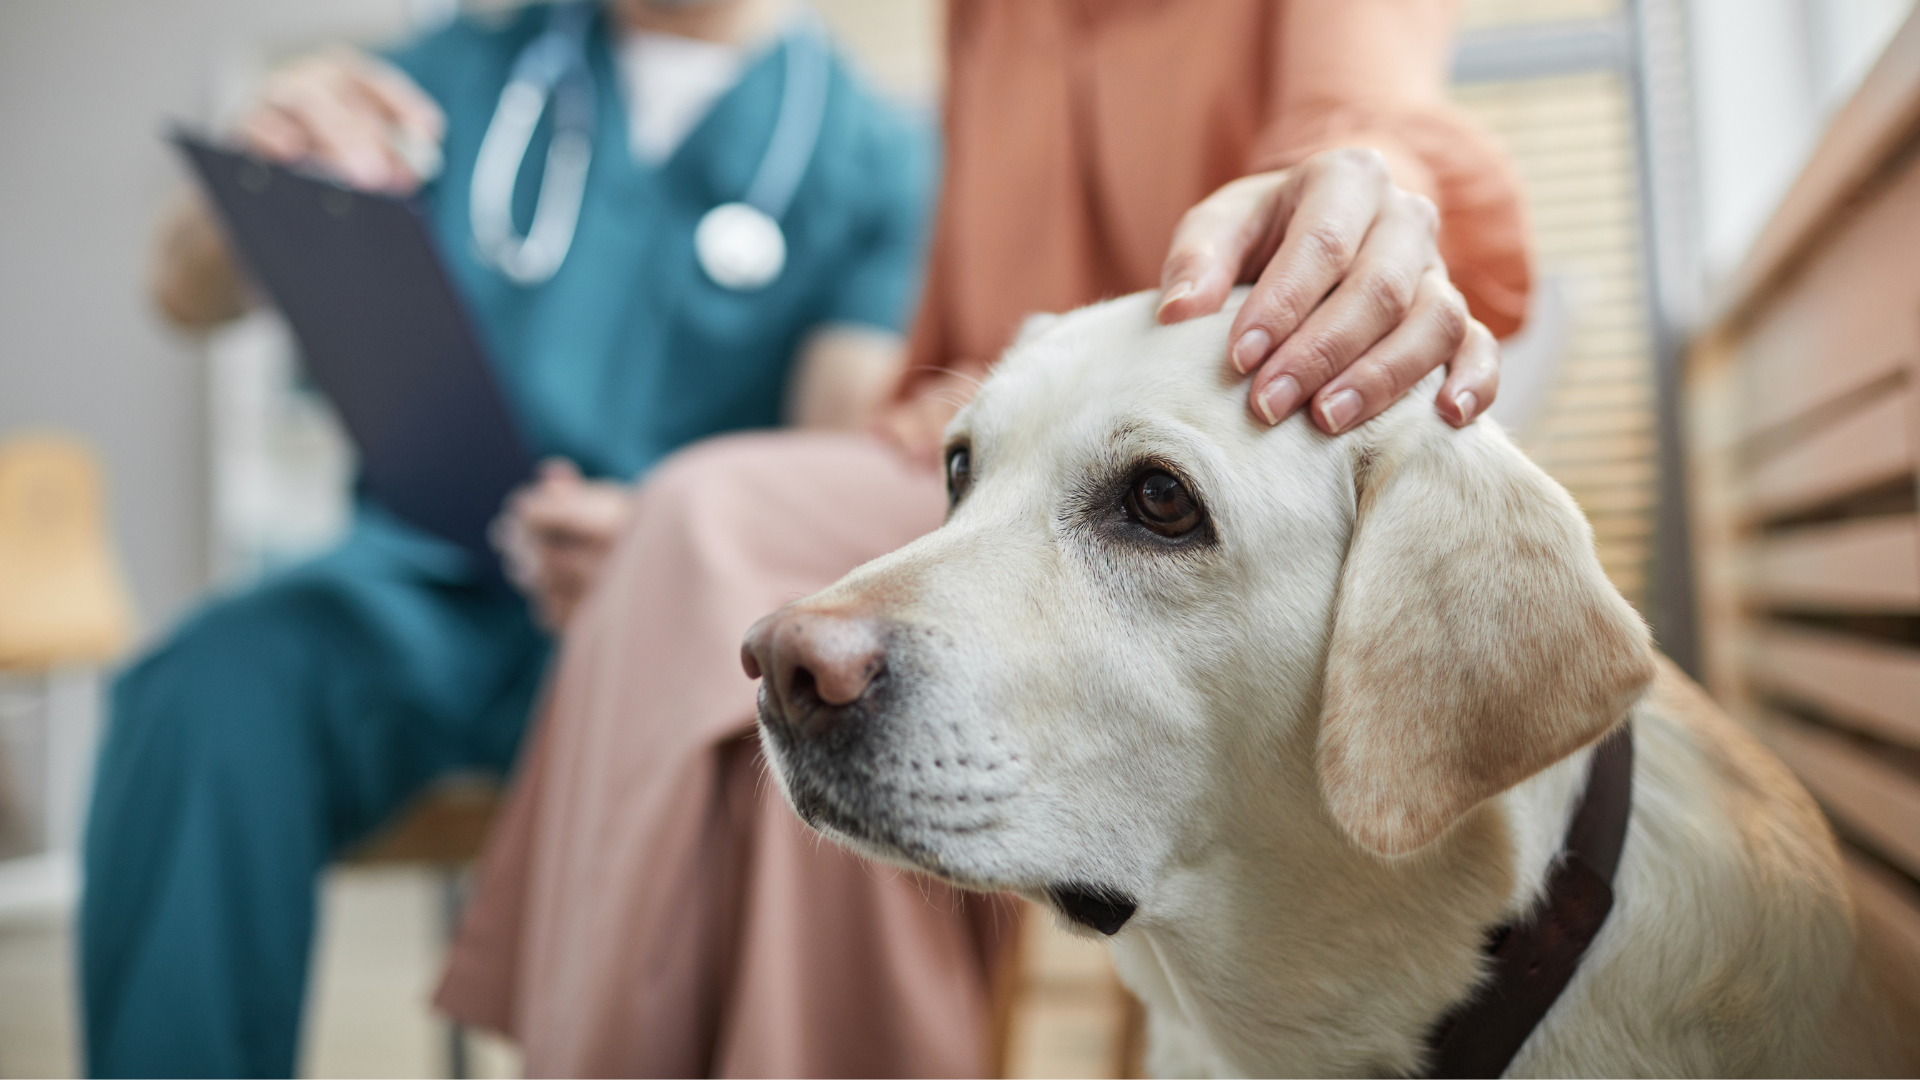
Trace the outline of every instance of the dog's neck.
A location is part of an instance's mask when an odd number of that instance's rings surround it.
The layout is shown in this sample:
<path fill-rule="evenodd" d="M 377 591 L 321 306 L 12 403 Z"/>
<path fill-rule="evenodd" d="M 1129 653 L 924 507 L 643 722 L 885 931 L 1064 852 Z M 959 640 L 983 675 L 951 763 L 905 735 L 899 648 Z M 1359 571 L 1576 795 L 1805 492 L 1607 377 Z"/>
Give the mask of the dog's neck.
<path fill-rule="evenodd" d="M 1390 864 L 1359 850 L 1338 833 L 1319 802 L 1310 771 L 1271 786 L 1232 819 L 1243 824 L 1168 876 L 1154 901 L 1112 943 L 1121 974 L 1150 1007 L 1156 1074 L 1331 1075 L 1418 1071 L 1427 1034 L 1448 1009 L 1468 995 L 1483 969 L 1486 931 L 1527 912 L 1541 897 L 1584 783 L 1590 753 L 1583 750 L 1481 806 L 1431 850 Z"/>

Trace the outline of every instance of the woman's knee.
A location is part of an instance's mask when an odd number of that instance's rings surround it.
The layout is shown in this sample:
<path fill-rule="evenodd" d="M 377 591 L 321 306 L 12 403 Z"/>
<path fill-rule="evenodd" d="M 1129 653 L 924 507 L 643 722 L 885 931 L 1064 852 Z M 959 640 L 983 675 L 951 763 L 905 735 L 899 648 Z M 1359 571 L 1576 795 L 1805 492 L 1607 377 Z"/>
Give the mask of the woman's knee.
<path fill-rule="evenodd" d="M 664 520 L 708 536 L 777 535 L 790 540 L 842 535 L 848 526 L 902 542 L 937 526 L 944 506 L 939 477 L 921 472 L 884 442 L 865 434 L 783 431 L 750 433 L 705 440 L 670 457 L 649 476 L 640 493 L 639 529 Z"/>
<path fill-rule="evenodd" d="M 919 472 L 881 441 L 864 435 L 775 432 L 713 438 L 665 460 L 647 479 L 640 492 L 631 527 L 614 548 L 592 593 L 585 625 L 653 609 L 692 619 L 710 604 L 723 604 L 732 619 L 751 608 L 754 618 L 782 602 L 823 587 L 861 563 L 885 553 L 938 526 L 945 506 L 939 477 Z"/>
<path fill-rule="evenodd" d="M 683 504 L 793 479 L 796 466 L 832 461 L 884 468 L 894 453 L 877 439 L 857 433 L 806 432 L 779 430 L 729 434 L 696 442 L 667 457 L 647 476 L 640 491 L 643 500 L 659 493 Z"/>

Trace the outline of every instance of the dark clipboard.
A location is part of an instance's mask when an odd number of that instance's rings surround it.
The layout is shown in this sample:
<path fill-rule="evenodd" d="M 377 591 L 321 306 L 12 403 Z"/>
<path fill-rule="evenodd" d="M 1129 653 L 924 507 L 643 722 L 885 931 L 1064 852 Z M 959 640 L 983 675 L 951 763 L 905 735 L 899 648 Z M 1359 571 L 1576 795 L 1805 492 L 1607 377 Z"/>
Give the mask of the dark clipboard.
<path fill-rule="evenodd" d="M 420 208 L 406 199 L 357 191 L 211 144 L 182 130 L 171 139 L 189 160 L 244 264 L 289 322 L 311 378 L 334 404 L 359 454 L 361 492 L 392 513 L 473 553 L 489 575 L 498 578 L 500 566 L 486 534 L 510 490 L 533 475 L 534 463 L 474 328 L 448 277 Z"/>

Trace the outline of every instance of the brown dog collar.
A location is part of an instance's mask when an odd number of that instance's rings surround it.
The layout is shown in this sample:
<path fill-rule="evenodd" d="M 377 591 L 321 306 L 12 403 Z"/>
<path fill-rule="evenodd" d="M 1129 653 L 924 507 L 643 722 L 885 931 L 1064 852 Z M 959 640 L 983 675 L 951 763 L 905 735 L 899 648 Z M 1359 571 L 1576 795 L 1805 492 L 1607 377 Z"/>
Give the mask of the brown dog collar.
<path fill-rule="evenodd" d="M 1591 761 L 1586 787 L 1567 831 L 1562 857 L 1550 875 L 1545 902 L 1522 921 L 1501 925 L 1491 933 L 1485 949 L 1491 960 L 1491 974 L 1472 997 L 1449 1012 L 1428 1035 L 1429 1077 L 1499 1077 L 1571 980 L 1585 952 L 1609 915 L 1614 899 L 1612 885 L 1626 837 L 1631 801 L 1634 751 L 1630 723 L 1624 723 L 1598 745 Z"/>

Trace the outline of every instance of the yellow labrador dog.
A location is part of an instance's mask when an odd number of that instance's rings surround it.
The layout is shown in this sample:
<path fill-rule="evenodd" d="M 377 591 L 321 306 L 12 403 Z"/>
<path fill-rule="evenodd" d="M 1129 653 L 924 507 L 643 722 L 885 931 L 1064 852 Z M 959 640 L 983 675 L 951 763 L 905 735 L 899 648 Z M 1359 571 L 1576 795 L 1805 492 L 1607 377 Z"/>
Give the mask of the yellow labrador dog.
<path fill-rule="evenodd" d="M 1653 652 L 1643 623 L 1604 577 L 1576 504 L 1487 421 L 1455 431 L 1432 412 L 1430 383 L 1372 422 L 1330 439 L 1298 417 L 1269 430 L 1245 414 L 1245 393 L 1222 360 L 1231 314 L 1160 328 L 1144 293 L 1030 326 L 947 434 L 952 513 L 944 527 L 756 625 L 742 658 L 762 684 L 762 742 L 786 795 L 806 822 L 858 851 L 979 889 L 1016 891 L 1109 938 L 1119 972 L 1149 1008 L 1150 1068 L 1165 1075 L 1411 1074 L 1431 1070 L 1529 1075 L 1831 1075 L 1892 1070 L 1891 1032 L 1857 962 L 1851 908 L 1834 842 L 1816 807 L 1787 771 Z"/>

